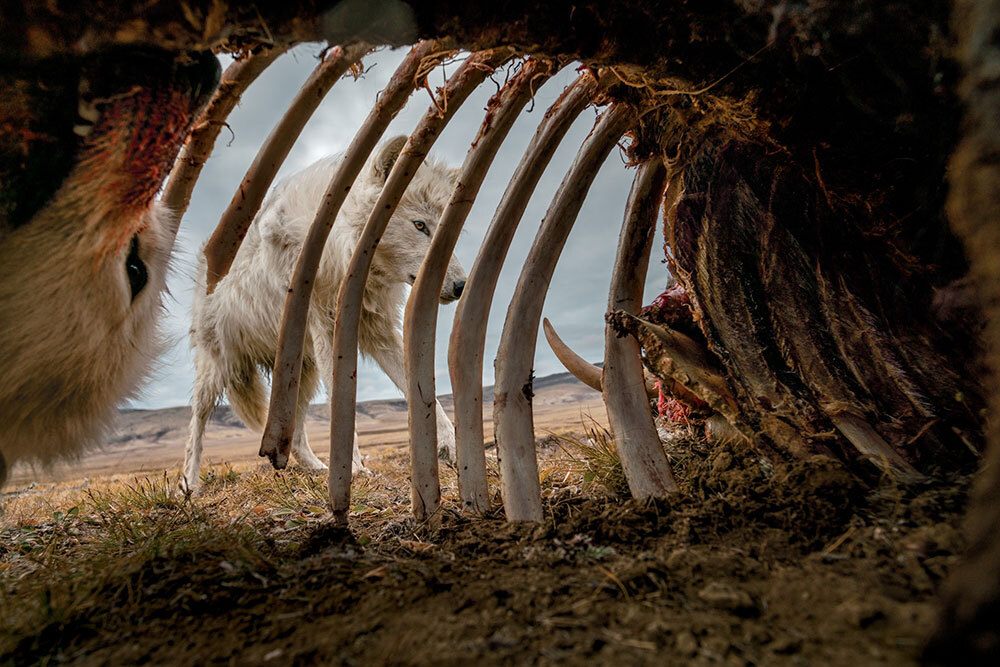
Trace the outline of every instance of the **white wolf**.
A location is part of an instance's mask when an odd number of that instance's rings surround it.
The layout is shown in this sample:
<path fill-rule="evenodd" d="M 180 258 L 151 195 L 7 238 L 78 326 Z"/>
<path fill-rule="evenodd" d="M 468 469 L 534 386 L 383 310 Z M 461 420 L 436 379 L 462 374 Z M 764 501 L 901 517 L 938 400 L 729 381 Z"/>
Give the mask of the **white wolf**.
<path fill-rule="evenodd" d="M 197 491 L 204 430 L 213 408 L 225 391 L 236 414 L 251 428 L 261 431 L 268 406 L 260 374 L 273 368 L 281 316 L 288 285 L 299 251 L 341 155 L 324 159 L 279 183 L 266 199 L 249 230 L 229 273 L 209 296 L 204 293 L 205 261 L 199 263 L 191 332 L 196 370 L 189 438 L 186 447 L 181 491 Z M 373 358 L 396 386 L 405 391 L 405 369 L 400 328 L 406 283 L 413 284 L 438 220 L 453 190 L 457 171 L 429 159 L 418 170 L 391 219 L 376 251 L 366 287 L 359 334 L 360 353 Z M 304 427 L 305 412 L 321 378 L 332 377 L 331 343 L 338 291 L 361 231 L 378 198 L 390 170 L 407 139 L 401 136 L 382 143 L 358 176 L 337 217 L 325 247 L 312 294 L 298 400 L 297 419 L 291 450 L 300 465 L 313 469 L 326 468 L 310 449 Z M 452 256 L 440 298 L 442 304 L 458 299 L 467 277 L 458 261 Z M 442 449 L 454 460 L 454 427 L 438 403 L 437 419 Z M 355 434 L 353 470 L 363 469 Z"/>

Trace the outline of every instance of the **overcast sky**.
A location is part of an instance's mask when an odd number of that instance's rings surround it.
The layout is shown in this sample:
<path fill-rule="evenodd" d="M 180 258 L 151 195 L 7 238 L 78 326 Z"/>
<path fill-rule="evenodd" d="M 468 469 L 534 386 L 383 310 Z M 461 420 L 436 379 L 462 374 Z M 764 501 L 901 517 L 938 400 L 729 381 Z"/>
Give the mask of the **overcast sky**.
<path fill-rule="evenodd" d="M 192 357 L 188 341 L 195 255 L 212 231 L 266 136 L 316 64 L 321 45 L 308 44 L 297 47 L 274 62 L 244 94 L 241 105 L 232 113 L 203 172 L 181 225 L 163 328 L 171 344 L 135 407 L 156 408 L 188 404 L 194 377 Z M 554 274 L 544 311 L 564 340 L 582 356 L 595 361 L 603 357 L 603 319 L 619 230 L 634 169 L 625 169 L 621 152 L 615 149 L 605 162 L 586 200 Z M 322 157 L 344 151 L 407 50 L 380 51 L 365 58 L 367 72 L 362 80 L 343 79 L 334 86 L 305 128 L 277 178 L 296 172 Z M 493 383 L 493 363 L 508 305 L 524 260 L 547 206 L 595 119 L 595 109 L 588 109 L 577 119 L 541 179 L 515 237 L 498 284 L 487 331 L 484 383 Z M 470 270 L 491 217 L 513 172 L 546 109 L 577 75 L 571 65 L 538 89 L 533 110 L 522 112 L 495 160 L 468 219 L 455 251 L 466 270 Z M 456 114 L 434 146 L 432 154 L 456 167 L 460 166 L 482 120 L 485 105 L 497 87 L 488 79 Z M 399 397 L 400 393 L 373 363 L 362 361 L 359 366 L 358 400 Z M 442 305 L 438 320 L 436 378 L 438 394 L 451 392 L 446 362 L 448 338 L 456 307 Z M 427 91 L 416 91 L 384 135 L 409 134 L 429 106 Z M 662 231 L 659 227 L 647 278 L 644 304 L 662 291 L 668 275 L 662 260 Z M 564 371 L 540 331 L 535 364 L 537 377 Z M 444 74 L 440 68 L 429 77 L 433 88 L 457 67 L 453 63 Z"/>

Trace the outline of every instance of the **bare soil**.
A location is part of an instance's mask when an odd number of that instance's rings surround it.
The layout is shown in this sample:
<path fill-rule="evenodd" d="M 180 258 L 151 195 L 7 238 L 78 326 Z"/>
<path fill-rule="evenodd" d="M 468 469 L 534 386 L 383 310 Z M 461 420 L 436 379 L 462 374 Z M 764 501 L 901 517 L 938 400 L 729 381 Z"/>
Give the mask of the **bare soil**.
<path fill-rule="evenodd" d="M 253 500 L 254 490 L 242 496 L 246 511 L 233 514 L 225 504 L 254 484 L 270 483 L 274 473 L 217 469 L 208 477 L 204 498 L 179 502 L 151 490 L 133 503 L 149 510 L 125 529 L 105 512 L 124 507 L 126 497 L 92 495 L 88 510 L 105 521 L 78 522 L 76 537 L 50 541 L 25 552 L 24 530 L 55 534 L 68 530 L 66 515 L 33 525 L 8 506 L 0 546 L 3 582 L 1 652 L 7 664 L 70 662 L 76 664 L 319 664 L 598 663 L 633 664 L 832 665 L 913 664 L 932 628 L 935 590 L 964 546 L 958 525 L 967 487 L 965 478 L 908 490 L 887 481 L 868 488 L 826 458 L 773 467 L 741 447 L 711 448 L 689 437 L 670 450 L 684 492 L 669 502 L 642 503 L 617 499 L 582 473 L 562 448 L 541 443 L 546 520 L 540 525 L 506 523 L 498 506 L 486 519 L 469 519 L 456 512 L 454 475 L 445 471 L 445 504 L 439 527 L 417 526 L 407 516 L 406 458 L 393 452 L 374 462 L 375 476 L 358 482 L 350 534 L 331 526 L 309 499 L 322 497 L 323 479 L 292 473 L 282 478 L 298 511 L 274 510 L 274 496 Z M 88 544 L 103 539 L 116 542 L 102 550 L 102 570 L 84 558 Z M 206 522 L 210 533 L 179 540 L 177 531 Z"/>

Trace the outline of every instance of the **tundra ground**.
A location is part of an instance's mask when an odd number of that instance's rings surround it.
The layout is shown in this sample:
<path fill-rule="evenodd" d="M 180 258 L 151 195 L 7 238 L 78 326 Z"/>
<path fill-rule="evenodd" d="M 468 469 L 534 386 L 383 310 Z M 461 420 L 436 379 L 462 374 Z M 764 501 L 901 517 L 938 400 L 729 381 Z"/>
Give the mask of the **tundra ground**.
<path fill-rule="evenodd" d="M 3 663 L 151 664 L 383 664 L 538 663 L 845 665 L 914 663 L 932 626 L 935 590 L 964 545 L 958 526 L 968 484 L 964 477 L 931 487 L 903 489 L 886 480 L 869 489 L 823 459 L 773 467 L 739 446 L 712 448 L 690 434 L 676 433 L 667 447 L 683 492 L 668 502 L 642 503 L 621 500 L 623 480 L 605 443 L 586 441 L 579 430 L 539 441 L 546 519 L 541 525 L 507 524 L 496 496 L 492 513 L 483 520 L 459 515 L 454 471 L 443 470 L 444 502 L 439 528 L 415 525 L 408 516 L 407 458 L 401 449 L 386 451 L 369 463 L 375 474 L 356 479 L 350 533 L 335 529 L 325 518 L 325 478 L 293 470 L 278 474 L 255 464 L 217 465 L 205 470 L 203 495 L 187 500 L 174 498 L 169 474 L 91 479 L 87 488 L 51 485 L 4 497 L 0 525 L 0 648 Z"/>

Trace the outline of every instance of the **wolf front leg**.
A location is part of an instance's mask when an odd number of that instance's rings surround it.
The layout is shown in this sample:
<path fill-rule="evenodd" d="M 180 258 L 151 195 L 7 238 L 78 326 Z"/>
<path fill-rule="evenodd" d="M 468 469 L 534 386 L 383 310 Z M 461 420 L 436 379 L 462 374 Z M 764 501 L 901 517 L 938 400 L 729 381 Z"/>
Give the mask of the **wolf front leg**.
<path fill-rule="evenodd" d="M 197 493 L 200 487 L 200 469 L 205 428 L 210 417 L 223 392 L 224 383 L 216 367 L 195 351 L 196 377 L 192 399 L 192 410 L 189 435 L 186 443 L 183 473 L 176 492 L 182 495 Z"/>
<path fill-rule="evenodd" d="M 330 383 L 332 376 L 332 346 L 330 338 L 331 334 L 329 331 L 322 331 L 320 327 L 313 327 L 312 333 L 319 372 L 325 383 Z M 369 474 L 370 470 L 365 466 L 360 452 L 358 435 L 356 429 L 353 434 L 352 467 L 352 475 Z M 302 413 L 306 408 L 300 407 L 296 413 Z M 331 442 L 331 450 L 333 445 Z"/>
<path fill-rule="evenodd" d="M 405 362 L 402 338 L 396 330 L 392 329 L 391 341 L 373 348 L 367 352 L 397 387 L 405 394 L 407 386 Z M 451 420 L 445 412 L 439 401 L 435 400 L 435 408 L 438 442 L 438 456 L 450 463 L 455 463 L 455 429 Z"/>

